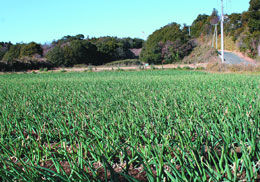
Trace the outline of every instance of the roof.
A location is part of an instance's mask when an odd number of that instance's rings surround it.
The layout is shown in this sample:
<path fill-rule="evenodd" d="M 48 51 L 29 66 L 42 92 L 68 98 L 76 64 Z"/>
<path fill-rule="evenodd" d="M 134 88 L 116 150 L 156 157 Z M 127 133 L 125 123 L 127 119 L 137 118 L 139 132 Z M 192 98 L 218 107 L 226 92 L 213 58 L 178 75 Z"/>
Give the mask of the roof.
<path fill-rule="evenodd" d="M 140 49 L 130 49 L 130 50 L 135 56 L 139 57 L 141 53 L 142 49 L 143 48 L 138 48 Z"/>

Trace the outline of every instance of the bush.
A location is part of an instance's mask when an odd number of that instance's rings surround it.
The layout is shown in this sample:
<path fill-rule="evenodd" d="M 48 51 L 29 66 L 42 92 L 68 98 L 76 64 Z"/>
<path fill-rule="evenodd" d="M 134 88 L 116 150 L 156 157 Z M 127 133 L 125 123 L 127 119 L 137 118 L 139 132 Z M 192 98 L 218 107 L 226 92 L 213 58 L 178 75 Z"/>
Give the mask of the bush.
<path fill-rule="evenodd" d="M 44 70 L 53 68 L 53 65 L 48 62 L 44 61 L 36 60 L 28 60 L 26 61 L 16 60 L 11 62 L 0 62 L 0 71 L 16 71 L 33 70 L 40 69 L 44 71 Z M 42 69 L 43 68 L 45 69 Z"/>
<path fill-rule="evenodd" d="M 227 65 L 229 64 L 223 64 L 219 61 L 212 61 L 214 62 L 210 62 L 206 67 L 207 72 L 208 71 L 217 72 L 259 72 L 260 70 L 260 65 L 258 64 L 254 65 L 250 64 L 249 65 L 241 64 Z"/>
<path fill-rule="evenodd" d="M 219 61 L 214 61 L 210 62 L 208 65 L 207 63 L 206 70 L 209 71 L 218 72 L 222 72 L 227 71 L 227 65 L 225 64 L 223 64 Z"/>
<path fill-rule="evenodd" d="M 155 70 L 156 68 L 154 64 L 151 64 L 150 67 L 151 70 Z"/>
<path fill-rule="evenodd" d="M 93 66 L 91 65 L 88 66 L 88 71 L 93 71 Z"/>
<path fill-rule="evenodd" d="M 67 72 L 63 67 L 62 70 L 59 71 L 62 73 L 63 73 Z"/>

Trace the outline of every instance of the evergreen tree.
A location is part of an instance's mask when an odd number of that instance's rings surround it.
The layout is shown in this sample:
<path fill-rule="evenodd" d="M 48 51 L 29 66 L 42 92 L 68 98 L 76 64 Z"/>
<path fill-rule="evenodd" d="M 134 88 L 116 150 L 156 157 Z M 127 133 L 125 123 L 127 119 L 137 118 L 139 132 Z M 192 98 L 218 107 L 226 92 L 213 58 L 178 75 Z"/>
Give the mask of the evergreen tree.
<path fill-rule="evenodd" d="M 259 11 L 260 9 L 260 1 L 258 0 L 250 0 L 250 1 L 249 5 L 250 3 L 249 11 Z"/>
<path fill-rule="evenodd" d="M 34 43 L 36 42 L 31 42 L 31 43 L 23 45 L 21 48 L 20 57 L 24 56 L 28 56 L 30 57 L 37 54 L 38 55 L 42 56 L 43 50 L 40 44 Z"/>
<path fill-rule="evenodd" d="M 191 46 L 185 47 L 189 44 L 189 40 L 186 32 L 182 30 L 180 25 L 176 23 L 171 23 L 154 32 L 153 34 L 148 37 L 148 39 L 145 44 L 141 54 L 141 60 L 145 62 L 156 64 L 160 64 L 166 61 L 167 63 L 171 63 L 179 61 L 182 58 L 186 55 L 188 55 L 192 48 Z"/>

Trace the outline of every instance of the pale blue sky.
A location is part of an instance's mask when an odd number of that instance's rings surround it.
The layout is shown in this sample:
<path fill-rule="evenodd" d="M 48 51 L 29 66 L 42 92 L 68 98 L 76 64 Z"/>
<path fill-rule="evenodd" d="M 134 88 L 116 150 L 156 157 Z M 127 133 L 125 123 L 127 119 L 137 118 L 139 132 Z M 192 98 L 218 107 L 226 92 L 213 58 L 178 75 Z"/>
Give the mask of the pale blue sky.
<path fill-rule="evenodd" d="M 191 24 L 198 14 L 210 14 L 215 7 L 220 11 L 220 0 L 0 0 L 0 41 L 11 41 L 12 43 L 23 42 L 27 43 L 31 41 L 35 41 L 39 43 L 50 42 L 55 39 L 57 40 L 66 35 L 84 34 L 85 36 L 96 37 L 102 36 L 133 37 L 143 38 L 166 24 L 173 22 Z M 229 14 L 235 12 L 240 13 L 247 10 L 249 6 L 249 0 L 224 0 L 225 12 Z M 146 33 L 143 36 L 142 32 Z"/>

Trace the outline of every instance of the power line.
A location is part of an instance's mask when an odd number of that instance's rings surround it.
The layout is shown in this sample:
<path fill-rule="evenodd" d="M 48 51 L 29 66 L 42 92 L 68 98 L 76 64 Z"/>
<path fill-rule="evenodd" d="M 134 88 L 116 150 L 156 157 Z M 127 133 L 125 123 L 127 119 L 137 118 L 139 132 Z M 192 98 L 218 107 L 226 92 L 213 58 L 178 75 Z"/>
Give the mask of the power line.
<path fill-rule="evenodd" d="M 216 23 L 215 27 L 216 33 L 216 49 L 218 49 L 218 27 L 217 29 L 218 25 Z"/>

